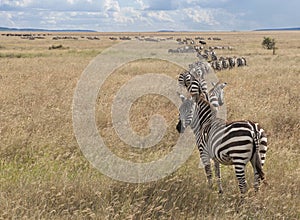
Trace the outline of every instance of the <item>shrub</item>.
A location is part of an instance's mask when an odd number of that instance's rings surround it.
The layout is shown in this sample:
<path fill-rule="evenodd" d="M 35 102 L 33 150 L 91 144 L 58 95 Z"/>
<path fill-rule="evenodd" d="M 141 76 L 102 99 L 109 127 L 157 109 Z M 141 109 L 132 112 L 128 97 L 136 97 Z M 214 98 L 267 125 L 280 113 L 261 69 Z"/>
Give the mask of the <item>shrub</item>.
<path fill-rule="evenodd" d="M 274 38 L 272 39 L 269 37 L 264 37 L 264 39 L 262 43 L 262 46 L 267 49 L 270 50 L 275 48 L 275 43 L 276 43 Z"/>

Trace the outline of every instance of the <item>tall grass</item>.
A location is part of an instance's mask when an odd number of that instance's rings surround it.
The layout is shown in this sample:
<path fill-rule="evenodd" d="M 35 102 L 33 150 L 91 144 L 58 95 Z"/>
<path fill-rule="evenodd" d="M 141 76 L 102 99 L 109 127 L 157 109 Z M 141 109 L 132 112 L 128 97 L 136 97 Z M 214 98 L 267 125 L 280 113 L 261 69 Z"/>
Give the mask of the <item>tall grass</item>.
<path fill-rule="evenodd" d="M 217 51 L 218 55 L 232 54 L 247 57 L 249 66 L 217 73 L 219 78 L 228 83 L 225 93 L 228 120 L 247 119 L 258 121 L 268 133 L 269 148 L 264 169 L 266 173 L 266 179 L 257 195 L 253 190 L 253 171 L 248 165 L 246 174 L 249 187 L 244 203 L 240 202 L 239 191 L 232 167 L 221 166 L 223 181 L 224 195 L 218 195 L 216 189 L 208 190 L 204 169 L 198 168 L 199 154 L 196 149 L 186 163 L 173 174 L 158 181 L 141 184 L 132 184 L 117 181 L 103 175 L 90 165 L 80 151 L 73 133 L 71 108 L 74 89 L 81 74 L 92 58 L 99 52 L 113 43 L 105 36 L 101 37 L 101 41 L 89 41 L 63 42 L 71 51 L 59 52 L 60 56 L 56 56 L 56 52 L 46 57 L 41 56 L 25 57 L 21 60 L 16 57 L 0 59 L 0 113 L 1 117 L 0 132 L 0 219 L 180 219 L 300 219 L 300 198 L 299 139 L 299 74 L 300 50 L 298 46 L 299 32 L 273 32 L 269 33 L 256 32 L 220 33 L 190 34 L 194 36 L 218 36 L 223 39 L 218 44 L 230 45 L 235 49 L 231 51 Z M 148 134 L 147 120 L 153 112 L 157 112 L 165 117 L 168 127 L 166 136 L 159 145 L 144 152 L 133 150 L 119 140 L 112 127 L 110 112 L 110 104 L 116 91 L 127 81 L 136 74 L 157 71 L 164 68 L 170 76 L 175 78 L 181 69 L 165 62 L 148 60 L 141 62 L 133 62 L 115 71 L 104 86 L 107 92 L 99 95 L 96 110 L 96 119 L 99 132 L 116 155 L 132 161 L 148 161 L 156 159 L 170 151 L 178 135 L 175 130 L 178 111 L 168 100 L 161 97 L 151 96 L 144 96 L 134 104 L 131 111 L 136 116 L 132 123 L 133 128 L 141 134 Z M 1 36 L 1 44 L 6 45 L 0 52 L 17 54 L 21 51 L 33 53 L 49 53 L 50 40 L 31 42 L 29 46 L 21 40 L 17 41 Z M 271 52 L 260 47 L 265 34 L 276 39 L 278 50 L 274 57 Z M 84 51 L 77 57 L 76 51 Z M 188 34 L 173 33 L 183 36 Z"/>

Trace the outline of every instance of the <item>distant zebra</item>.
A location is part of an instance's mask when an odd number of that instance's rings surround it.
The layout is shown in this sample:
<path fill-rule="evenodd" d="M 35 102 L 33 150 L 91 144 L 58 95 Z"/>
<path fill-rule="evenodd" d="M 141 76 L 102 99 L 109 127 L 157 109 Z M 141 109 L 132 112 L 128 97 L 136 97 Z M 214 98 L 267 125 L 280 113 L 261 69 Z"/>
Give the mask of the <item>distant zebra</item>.
<path fill-rule="evenodd" d="M 217 56 L 215 51 L 213 50 L 211 53 L 211 60 L 214 61 L 218 60 Z"/>
<path fill-rule="evenodd" d="M 196 78 L 204 78 L 205 75 L 209 74 L 210 70 L 209 66 L 207 62 L 199 61 L 197 62 L 195 62 L 189 65 L 189 72 Z"/>
<path fill-rule="evenodd" d="M 235 57 L 229 57 L 228 59 L 229 63 L 229 67 L 230 69 L 235 67 L 236 63 L 236 61 Z"/>
<path fill-rule="evenodd" d="M 218 179 L 218 185 L 219 193 L 223 192 L 221 181 L 220 164 L 227 165 L 234 165 L 235 169 L 235 173 L 239 183 L 240 192 L 243 194 L 247 191 L 247 185 L 245 177 L 245 166 L 250 161 L 254 171 L 254 187 L 256 191 L 259 190 L 260 180 L 263 180 L 265 175 L 262 169 L 262 159 L 259 153 L 258 149 L 260 149 L 259 137 L 260 133 L 258 124 L 256 124 L 250 121 L 237 121 L 228 123 L 223 120 L 216 117 L 216 112 L 206 100 L 201 97 L 197 103 L 181 95 L 182 103 L 179 109 L 179 121 L 176 127 L 179 133 L 183 133 L 186 127 L 191 126 L 195 136 L 197 145 L 200 153 L 200 157 L 204 165 L 209 187 L 212 188 L 212 172 L 210 159 L 213 159 L 215 168 L 215 174 Z"/>
<path fill-rule="evenodd" d="M 205 59 L 206 61 L 209 57 L 208 54 L 204 53 L 206 52 L 203 53 L 200 51 L 197 52 L 197 56 L 200 60 Z"/>
<path fill-rule="evenodd" d="M 222 64 L 222 62 L 218 60 L 214 61 L 211 62 L 211 67 L 215 70 L 217 71 L 221 71 L 223 67 Z"/>
<path fill-rule="evenodd" d="M 229 62 L 227 58 L 221 57 L 220 60 L 222 64 L 222 69 L 228 69 L 229 67 Z"/>
<path fill-rule="evenodd" d="M 238 59 L 237 57 L 236 64 L 237 62 L 237 67 L 246 66 L 247 64 L 247 62 L 245 58 L 243 57 L 239 57 Z"/>

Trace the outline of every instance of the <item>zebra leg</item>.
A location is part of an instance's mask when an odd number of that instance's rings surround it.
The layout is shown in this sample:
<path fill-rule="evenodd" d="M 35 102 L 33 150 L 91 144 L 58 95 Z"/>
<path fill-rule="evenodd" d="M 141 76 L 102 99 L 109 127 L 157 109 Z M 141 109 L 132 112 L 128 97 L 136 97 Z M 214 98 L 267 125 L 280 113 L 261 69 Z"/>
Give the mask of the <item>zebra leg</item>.
<path fill-rule="evenodd" d="M 243 164 L 244 165 L 238 164 L 240 165 L 235 165 L 235 173 L 239 183 L 238 185 L 239 185 L 240 192 L 243 194 L 245 194 L 247 190 L 247 184 L 245 176 L 245 165 Z"/>
<path fill-rule="evenodd" d="M 215 161 L 214 160 L 215 171 L 215 175 L 217 179 L 217 182 L 220 195 L 221 193 L 222 195 L 223 191 L 221 180 L 220 164 L 219 162 Z"/>
<path fill-rule="evenodd" d="M 206 145 L 205 144 L 206 142 L 202 140 L 201 139 L 200 145 L 198 147 L 200 154 L 200 158 L 204 167 L 207 178 L 209 188 L 211 189 L 213 184 L 212 183 L 212 176 L 211 163 L 210 158 L 208 152 L 203 149 L 207 149 Z M 200 138 L 202 138 L 206 136 L 206 134 L 202 134 L 204 135 Z"/>
<path fill-rule="evenodd" d="M 209 188 L 212 189 L 212 175 L 211 164 L 209 163 L 210 164 L 205 164 L 205 170 L 207 178 Z"/>

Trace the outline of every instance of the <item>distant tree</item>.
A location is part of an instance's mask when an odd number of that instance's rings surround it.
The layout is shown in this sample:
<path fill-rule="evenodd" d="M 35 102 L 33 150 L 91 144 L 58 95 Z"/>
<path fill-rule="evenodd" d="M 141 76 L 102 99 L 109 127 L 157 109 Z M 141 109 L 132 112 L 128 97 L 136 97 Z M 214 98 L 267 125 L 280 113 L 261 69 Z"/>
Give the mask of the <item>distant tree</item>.
<path fill-rule="evenodd" d="M 273 50 L 273 55 L 275 55 L 275 49 L 277 49 L 275 46 L 276 43 L 274 38 L 272 39 L 269 37 L 264 37 L 262 44 L 263 48 L 270 50 Z"/>

